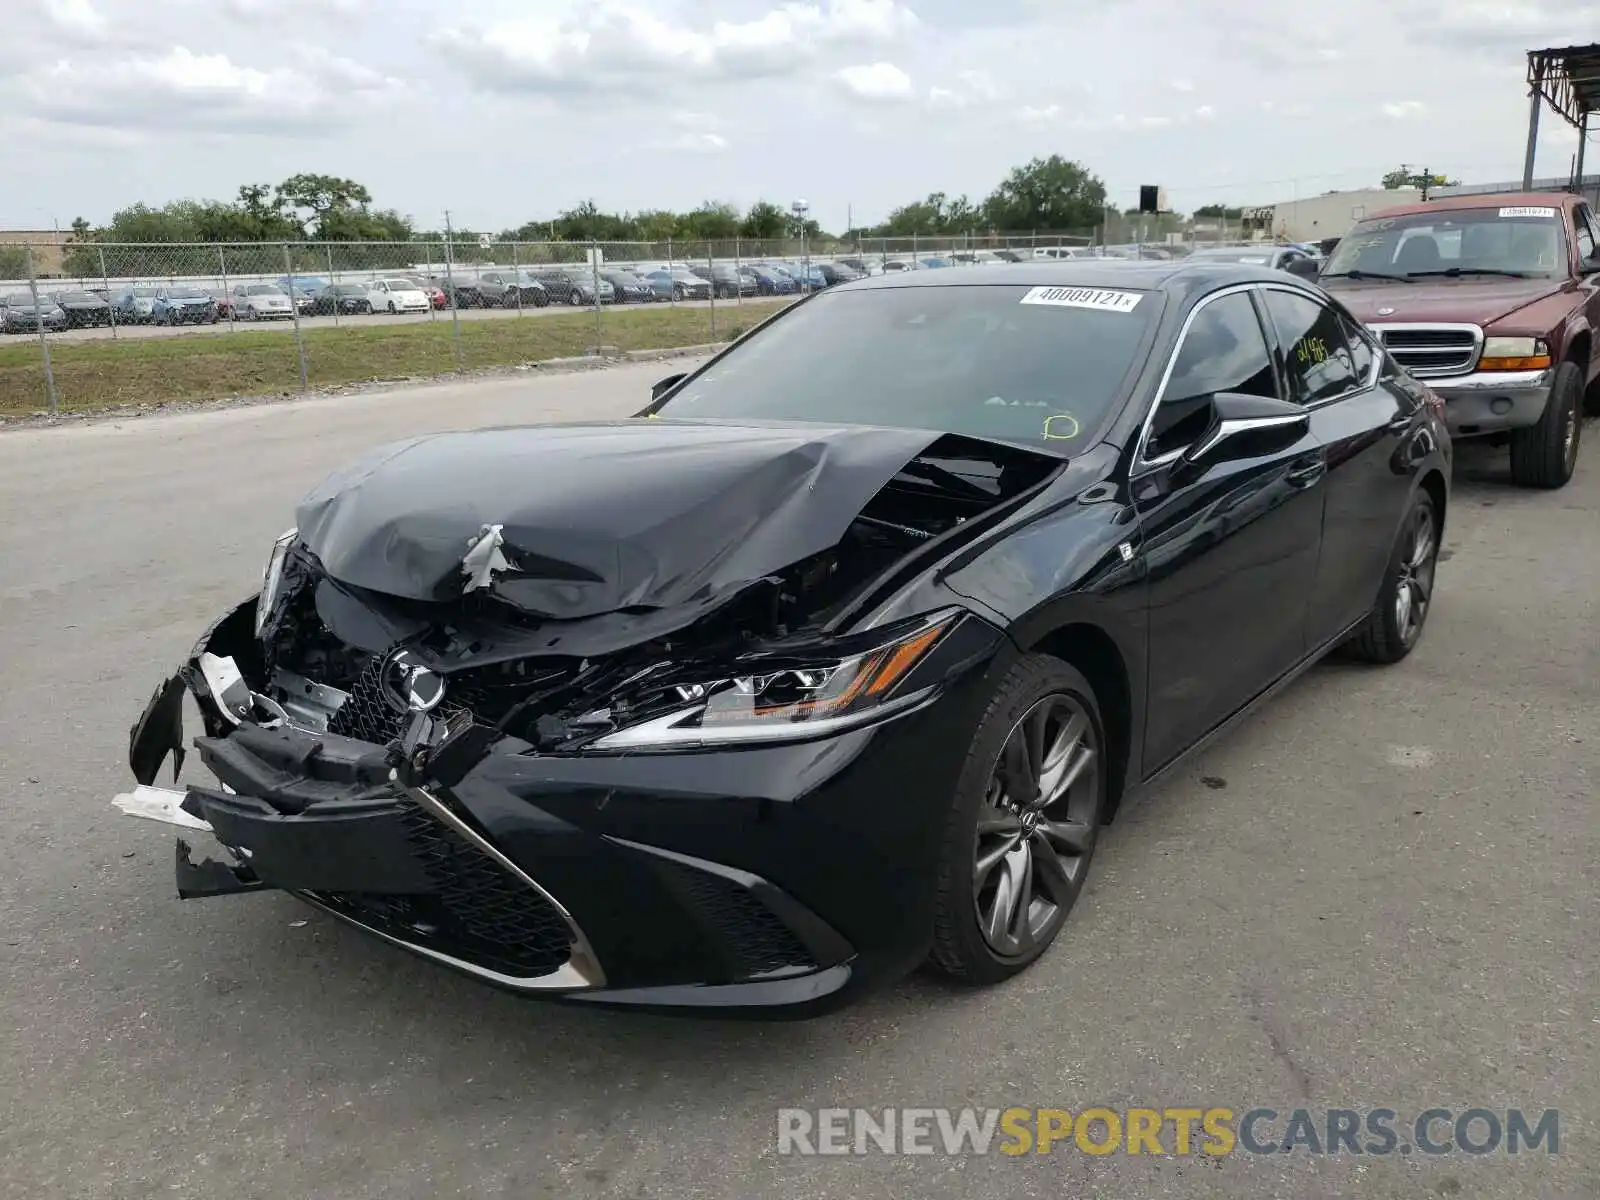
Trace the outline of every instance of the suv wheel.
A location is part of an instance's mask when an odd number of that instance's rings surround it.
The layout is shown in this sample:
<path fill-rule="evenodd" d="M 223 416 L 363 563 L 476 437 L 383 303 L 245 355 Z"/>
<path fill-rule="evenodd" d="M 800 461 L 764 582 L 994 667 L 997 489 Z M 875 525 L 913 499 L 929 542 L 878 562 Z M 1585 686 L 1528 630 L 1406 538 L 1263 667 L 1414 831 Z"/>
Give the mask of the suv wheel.
<path fill-rule="evenodd" d="M 1575 469 L 1582 426 L 1583 377 L 1578 365 L 1570 361 L 1560 364 L 1542 417 L 1535 425 L 1512 432 L 1510 449 L 1512 479 L 1516 486 L 1547 489 L 1561 488 L 1569 482 Z"/>

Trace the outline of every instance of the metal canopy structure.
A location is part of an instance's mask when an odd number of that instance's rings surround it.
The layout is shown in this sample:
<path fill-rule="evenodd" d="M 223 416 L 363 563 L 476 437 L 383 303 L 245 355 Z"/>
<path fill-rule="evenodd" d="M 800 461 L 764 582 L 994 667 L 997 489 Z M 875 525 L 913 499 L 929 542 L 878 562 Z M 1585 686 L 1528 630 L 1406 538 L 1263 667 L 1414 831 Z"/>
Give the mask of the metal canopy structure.
<path fill-rule="evenodd" d="M 1600 109 L 1600 43 L 1588 45 L 1530 51 L 1528 55 L 1528 81 L 1530 89 L 1530 116 L 1525 162 L 1523 190 L 1531 192 L 1541 105 L 1548 104 L 1554 113 L 1580 131 L 1575 175 L 1580 182 L 1584 176 L 1584 154 L 1590 115 Z"/>

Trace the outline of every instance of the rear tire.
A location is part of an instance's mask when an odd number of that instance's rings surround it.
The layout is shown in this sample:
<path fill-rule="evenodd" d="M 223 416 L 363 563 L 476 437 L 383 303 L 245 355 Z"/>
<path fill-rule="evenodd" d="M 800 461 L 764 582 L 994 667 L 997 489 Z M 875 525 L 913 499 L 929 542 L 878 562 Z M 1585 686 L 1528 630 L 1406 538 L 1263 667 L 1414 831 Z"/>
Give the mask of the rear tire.
<path fill-rule="evenodd" d="M 1420 641 L 1435 589 L 1436 572 L 1440 543 L 1440 521 L 1432 499 L 1426 491 L 1418 491 L 1396 538 L 1376 602 L 1364 625 L 1346 645 L 1355 658 L 1379 665 L 1391 665 L 1405 659 Z"/>
<path fill-rule="evenodd" d="M 1516 486 L 1552 490 L 1565 486 L 1574 474 L 1582 428 L 1583 370 L 1571 361 L 1560 364 L 1543 413 L 1538 423 L 1530 427 L 1512 431 L 1510 453 L 1512 479 Z"/>
<path fill-rule="evenodd" d="M 1104 726 L 1093 689 L 1080 672 L 1056 658 L 1032 654 L 1016 663 L 1004 678 L 979 721 L 951 798 L 939 858 L 931 965 L 942 974 L 967 985 L 992 985 L 1022 972 L 1046 952 L 1065 923 L 1086 879 L 1105 811 L 1107 770 Z M 1035 718 L 1040 721 L 1040 753 L 1015 759 L 1006 751 Z M 1053 801 L 1051 781 L 1065 778 L 1070 785 Z M 996 919 L 1009 888 L 1012 916 Z M 1011 779 L 1033 780 L 1034 791 L 1011 785 Z M 1066 743 L 1060 758 L 1047 753 Z"/>
<path fill-rule="evenodd" d="M 582 306 L 583 300 L 581 293 L 576 289 L 572 289 L 568 294 L 568 302 L 569 306 L 576 307 Z"/>

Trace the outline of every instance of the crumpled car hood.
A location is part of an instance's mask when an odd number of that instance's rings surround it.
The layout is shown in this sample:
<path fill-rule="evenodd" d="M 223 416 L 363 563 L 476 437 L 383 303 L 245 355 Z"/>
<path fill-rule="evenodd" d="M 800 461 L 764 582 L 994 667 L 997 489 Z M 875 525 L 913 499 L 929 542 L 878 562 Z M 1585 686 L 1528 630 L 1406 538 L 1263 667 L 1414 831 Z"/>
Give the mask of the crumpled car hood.
<path fill-rule="evenodd" d="M 487 527 L 502 526 L 505 569 L 496 573 L 486 593 L 537 618 L 578 619 L 624 610 L 657 609 L 695 603 L 745 586 L 836 544 L 873 495 L 941 436 L 937 432 L 856 426 L 633 419 L 620 421 L 490 429 L 429 435 L 381 447 L 332 475 L 307 496 L 297 510 L 299 534 L 333 580 L 402 599 L 439 602 L 459 599 L 468 580 L 461 560 Z"/>

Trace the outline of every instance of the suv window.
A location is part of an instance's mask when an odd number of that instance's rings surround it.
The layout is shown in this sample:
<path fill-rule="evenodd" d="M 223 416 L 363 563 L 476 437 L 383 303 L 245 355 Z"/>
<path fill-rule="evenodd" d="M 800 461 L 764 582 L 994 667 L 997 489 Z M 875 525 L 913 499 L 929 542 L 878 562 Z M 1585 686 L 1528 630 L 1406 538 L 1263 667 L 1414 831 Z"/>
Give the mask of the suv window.
<path fill-rule="evenodd" d="M 1339 314 L 1308 297 L 1271 288 L 1265 293 L 1268 310 L 1278 333 L 1288 379 L 1296 400 L 1307 404 L 1337 397 L 1360 387 L 1364 377 L 1357 372 L 1345 330 Z"/>
<path fill-rule="evenodd" d="M 1265 336 L 1248 293 L 1240 292 L 1219 297 L 1199 309 L 1176 354 L 1173 367 L 1152 421 L 1144 457 L 1151 460 L 1187 447 L 1203 434 L 1210 420 L 1211 397 L 1220 392 L 1234 392 L 1270 398 L 1278 397 L 1277 379 Z"/>
<path fill-rule="evenodd" d="M 1580 260 L 1590 260 L 1597 250 L 1593 222 L 1593 216 L 1587 205 L 1580 205 L 1575 212 L 1575 227 L 1578 253 Z"/>

